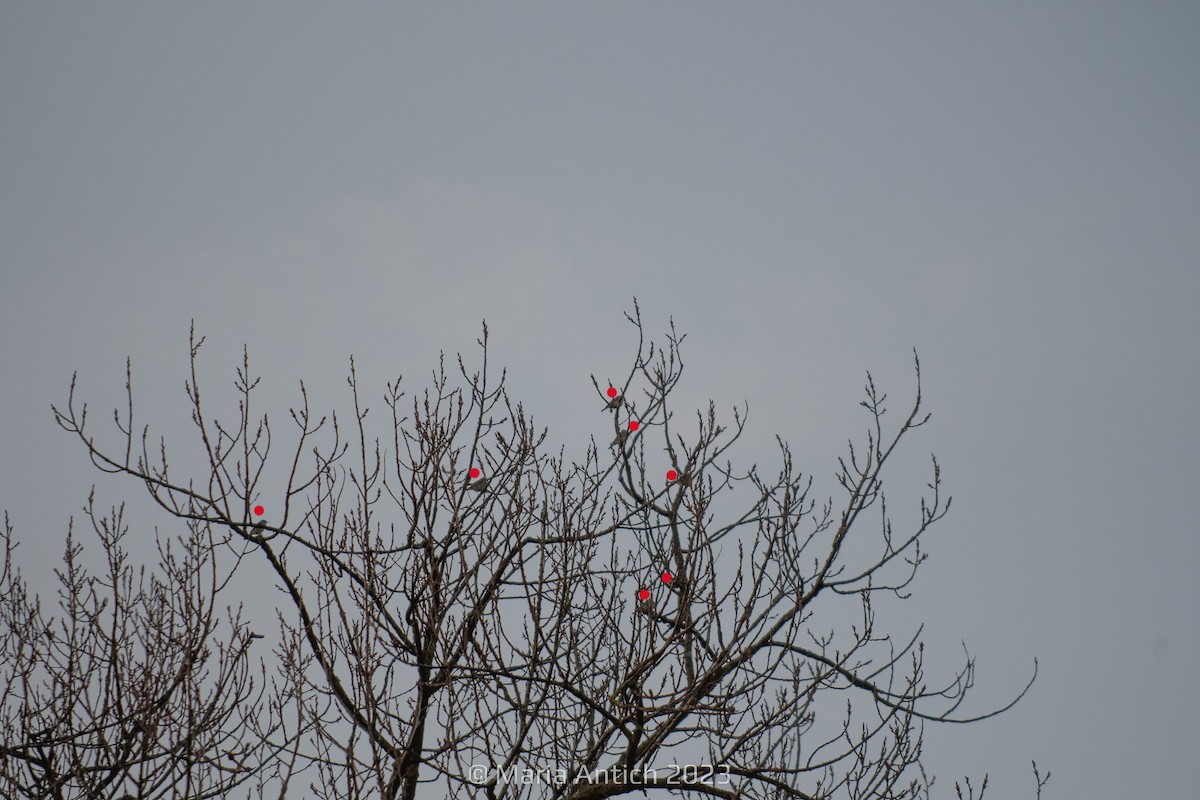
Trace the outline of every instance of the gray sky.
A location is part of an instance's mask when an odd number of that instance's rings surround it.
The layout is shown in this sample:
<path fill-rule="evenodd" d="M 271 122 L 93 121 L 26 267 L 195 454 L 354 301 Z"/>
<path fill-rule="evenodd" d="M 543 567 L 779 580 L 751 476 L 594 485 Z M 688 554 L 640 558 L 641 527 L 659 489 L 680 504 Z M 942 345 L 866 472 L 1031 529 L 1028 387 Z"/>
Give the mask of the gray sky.
<path fill-rule="evenodd" d="M 354 352 L 376 396 L 396 373 L 421 386 L 441 349 L 469 351 L 486 316 L 497 363 L 510 366 L 513 390 L 560 441 L 577 447 L 600 423 L 587 374 L 623 375 L 635 344 L 621 315 L 636 293 L 654 334 L 673 316 L 686 333 L 684 404 L 750 402 L 752 424 L 739 457 L 772 465 L 771 436 L 778 431 L 827 495 L 840 446 L 866 424 L 857 403 L 867 368 L 899 402 L 911 389 L 910 348 L 920 349 L 934 422 L 911 442 L 913 462 L 936 451 L 956 505 L 929 537 L 933 553 L 910 604 L 893 612 L 898 637 L 928 618 L 935 676 L 955 666 L 961 638 L 979 655 L 978 709 L 1008 699 L 1040 659 L 1041 675 L 1026 702 L 996 721 L 928 733 L 930 763 L 945 777 L 990 769 L 999 797 L 1029 796 L 1028 760 L 1053 770 L 1050 798 L 1188 797 L 1195 789 L 1200 542 L 1194 500 L 1200 457 L 1197 417 L 1200 273 L 1200 8 L 1193 3 L 763 4 L 635 3 L 297 7 L 293 4 L 4 4 L 0 20 L 0 495 L 30 553 L 54 553 L 93 481 L 107 504 L 141 491 L 95 473 L 49 416 L 75 369 L 101 424 L 122 390 L 124 357 L 131 354 L 147 420 L 185 436 L 184 377 L 188 319 L 209 335 L 210 396 L 230 375 L 247 341 L 280 417 L 300 378 L 342 409 L 346 358 Z M 924 471 L 894 476 L 921 487 Z"/>

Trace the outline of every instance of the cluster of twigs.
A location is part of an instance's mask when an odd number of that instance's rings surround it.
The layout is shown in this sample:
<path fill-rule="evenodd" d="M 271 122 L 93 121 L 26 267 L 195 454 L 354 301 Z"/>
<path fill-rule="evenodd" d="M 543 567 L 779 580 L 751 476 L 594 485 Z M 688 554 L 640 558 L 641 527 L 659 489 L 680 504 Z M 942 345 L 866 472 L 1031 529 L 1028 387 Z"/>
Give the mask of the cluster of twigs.
<path fill-rule="evenodd" d="M 187 394 L 205 475 L 180 479 L 170 472 L 166 443 L 135 427 L 131 373 L 116 448 L 98 445 L 73 394 L 55 418 L 82 442 L 97 468 L 141 481 L 151 498 L 186 529 L 149 574 L 135 571 L 124 548 L 122 511 L 93 521 L 109 569 L 93 577 L 76 563 L 80 545 L 69 538 L 58 615 L 46 615 L 14 569 L 12 529 L 6 533 L 0 644 L 3 648 L 0 792 L 31 797 L 217 797 L 233 793 L 328 798 L 599 798 L 639 792 L 734 798 L 924 798 L 932 784 L 920 766 L 924 723 L 978 720 L 1002 712 L 958 713 L 975 675 L 971 657 L 937 688 L 928 687 L 920 632 L 898 643 L 875 627 L 876 597 L 903 598 L 924 558 L 921 536 L 949 510 L 936 459 L 917 519 L 897 532 L 888 513 L 882 477 L 901 441 L 924 423 L 918 362 L 915 401 L 892 430 L 884 425 L 885 397 L 867 376 L 868 431 L 839 464 L 840 497 L 818 500 L 781 440 L 781 467 L 773 478 L 735 469 L 725 455 L 747 424 L 743 409 L 724 427 L 711 404 L 691 427 L 676 419 L 670 399 L 682 373 L 681 338 L 671 326 L 663 349 L 646 342 L 636 305 L 637 354 L 622 381 L 596 383 L 597 411 L 611 428 L 578 462 L 547 452 L 546 438 L 489 367 L 486 324 L 477 371 L 460 360 L 454 381 L 442 361 L 428 388 L 410 398 L 398 380 L 387 387 L 384 432 L 372 430 L 353 360 L 348 379 L 353 417 L 314 414 L 303 384 L 282 445 L 268 415 L 254 412 L 257 384 L 246 355 L 235 379 L 239 406 L 231 424 L 213 415 L 201 391 L 194 331 Z M 220 621 L 223 600 L 247 571 L 271 576 L 278 631 L 260 643 L 239 611 Z M 649 465 L 666 462 L 675 478 L 665 482 Z M 251 659 L 272 645 L 271 667 Z"/>

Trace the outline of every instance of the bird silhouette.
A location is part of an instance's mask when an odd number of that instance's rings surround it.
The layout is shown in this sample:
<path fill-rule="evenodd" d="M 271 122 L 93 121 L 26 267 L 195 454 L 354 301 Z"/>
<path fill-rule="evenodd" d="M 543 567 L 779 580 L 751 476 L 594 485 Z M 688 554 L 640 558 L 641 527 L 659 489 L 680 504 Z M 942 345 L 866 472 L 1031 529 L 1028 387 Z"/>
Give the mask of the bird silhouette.
<path fill-rule="evenodd" d="M 476 480 L 467 484 L 467 488 L 479 492 L 483 492 L 488 488 L 490 480 L 486 475 Z"/>
<path fill-rule="evenodd" d="M 608 402 L 607 407 L 609 409 L 617 409 L 621 407 L 623 400 L 623 396 L 619 394 L 615 396 Z"/>
<path fill-rule="evenodd" d="M 617 434 L 613 441 L 610 444 L 610 446 L 618 446 L 623 447 L 627 440 L 630 432 L 627 430 L 620 430 Z"/>
<path fill-rule="evenodd" d="M 257 541 L 264 541 L 265 539 L 266 527 L 268 523 L 266 519 L 262 517 L 255 525 L 250 534 L 250 538 Z"/>

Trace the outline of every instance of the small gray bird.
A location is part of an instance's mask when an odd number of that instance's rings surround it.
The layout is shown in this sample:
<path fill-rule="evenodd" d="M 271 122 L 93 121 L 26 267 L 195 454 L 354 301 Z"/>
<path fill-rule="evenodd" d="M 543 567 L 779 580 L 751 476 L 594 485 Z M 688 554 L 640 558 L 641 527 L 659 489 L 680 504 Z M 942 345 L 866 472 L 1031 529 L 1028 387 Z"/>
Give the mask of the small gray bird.
<path fill-rule="evenodd" d="M 609 400 L 606 408 L 613 409 L 617 409 L 621 407 L 623 400 L 623 396 L 619 394 Z"/>
<path fill-rule="evenodd" d="M 250 534 L 250 538 L 257 541 L 261 541 L 265 540 L 267 521 L 264 517 L 256 523 Z"/>
<path fill-rule="evenodd" d="M 467 488 L 479 492 L 484 492 L 488 487 L 489 483 L 489 479 L 487 476 L 483 476 L 478 479 L 467 484 Z"/>
<path fill-rule="evenodd" d="M 614 439 L 610 444 L 610 446 L 614 446 L 623 447 L 627 441 L 630 431 L 626 429 L 627 430 L 620 430 Z"/>

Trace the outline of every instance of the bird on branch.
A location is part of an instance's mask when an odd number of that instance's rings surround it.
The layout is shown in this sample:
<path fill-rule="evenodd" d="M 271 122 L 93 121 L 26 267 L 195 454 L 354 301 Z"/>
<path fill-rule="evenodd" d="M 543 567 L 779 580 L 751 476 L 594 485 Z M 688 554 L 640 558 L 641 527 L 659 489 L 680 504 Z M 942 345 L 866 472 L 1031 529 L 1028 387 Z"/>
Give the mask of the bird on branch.
<path fill-rule="evenodd" d="M 264 518 L 259 520 L 249 534 L 249 538 L 254 541 L 260 542 L 267 541 L 266 528 L 268 524 L 267 520 Z"/>

